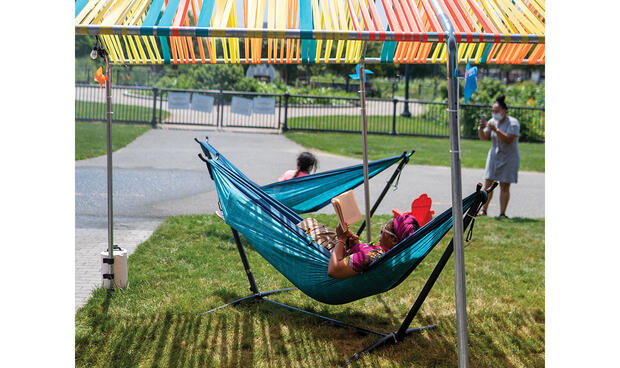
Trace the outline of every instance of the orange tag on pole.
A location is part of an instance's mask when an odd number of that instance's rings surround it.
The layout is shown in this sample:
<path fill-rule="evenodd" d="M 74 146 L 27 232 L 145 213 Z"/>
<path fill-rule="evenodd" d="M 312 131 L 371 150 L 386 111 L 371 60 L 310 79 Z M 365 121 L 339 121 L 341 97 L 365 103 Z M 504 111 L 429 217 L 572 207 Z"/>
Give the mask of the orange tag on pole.
<path fill-rule="evenodd" d="M 103 86 L 108 79 L 104 74 L 103 76 L 102 67 L 99 67 L 94 75 L 94 80 L 100 83 L 100 87 L 104 87 Z"/>

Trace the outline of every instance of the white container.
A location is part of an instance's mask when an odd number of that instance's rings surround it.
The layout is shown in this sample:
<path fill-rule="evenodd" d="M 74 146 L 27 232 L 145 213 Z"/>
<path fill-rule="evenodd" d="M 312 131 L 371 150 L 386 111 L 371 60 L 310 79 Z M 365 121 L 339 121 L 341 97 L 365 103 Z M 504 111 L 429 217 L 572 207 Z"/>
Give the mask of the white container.
<path fill-rule="evenodd" d="M 116 247 L 113 251 L 114 259 L 113 269 L 114 275 L 114 288 L 124 288 L 128 286 L 128 253 L 125 249 Z M 108 258 L 108 250 L 101 252 L 101 270 L 103 285 L 106 289 L 112 289 L 111 284 L 109 279 L 104 279 L 103 275 L 109 273 L 109 264 L 103 262 L 103 258 Z"/>

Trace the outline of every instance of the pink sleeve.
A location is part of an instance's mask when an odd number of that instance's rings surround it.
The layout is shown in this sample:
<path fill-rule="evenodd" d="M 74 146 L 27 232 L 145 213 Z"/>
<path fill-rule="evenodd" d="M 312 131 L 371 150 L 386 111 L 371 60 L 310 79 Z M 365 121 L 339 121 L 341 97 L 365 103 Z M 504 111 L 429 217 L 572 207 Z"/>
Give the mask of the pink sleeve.
<path fill-rule="evenodd" d="M 360 273 L 364 270 L 365 266 L 365 255 L 362 250 L 358 250 L 351 253 L 342 259 L 343 261 L 356 272 Z"/>
<path fill-rule="evenodd" d="M 281 181 L 288 180 L 292 178 L 293 178 L 294 174 L 295 174 L 295 170 L 287 170 L 280 176 L 278 180 L 279 182 Z"/>

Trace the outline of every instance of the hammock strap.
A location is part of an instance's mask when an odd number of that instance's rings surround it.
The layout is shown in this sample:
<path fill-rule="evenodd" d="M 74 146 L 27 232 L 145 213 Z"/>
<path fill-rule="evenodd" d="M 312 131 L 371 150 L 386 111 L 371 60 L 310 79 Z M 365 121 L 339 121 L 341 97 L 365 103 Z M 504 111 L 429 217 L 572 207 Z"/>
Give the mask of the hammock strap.
<path fill-rule="evenodd" d="M 465 239 L 465 242 L 468 243 L 471 241 L 473 235 L 473 231 L 475 223 L 475 216 L 470 216 L 468 211 L 468 213 L 467 216 L 471 217 L 471 226 L 470 226 Z"/>

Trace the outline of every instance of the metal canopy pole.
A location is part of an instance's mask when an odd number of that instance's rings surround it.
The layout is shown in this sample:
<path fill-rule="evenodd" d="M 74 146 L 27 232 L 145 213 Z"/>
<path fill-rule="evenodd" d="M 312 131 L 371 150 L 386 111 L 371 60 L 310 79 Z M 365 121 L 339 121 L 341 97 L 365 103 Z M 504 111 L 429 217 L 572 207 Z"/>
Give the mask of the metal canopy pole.
<path fill-rule="evenodd" d="M 450 127 L 451 182 L 452 194 L 452 213 L 454 221 L 453 233 L 454 247 L 455 277 L 455 287 L 457 330 L 458 362 L 459 368 L 469 368 L 468 349 L 467 315 L 463 231 L 462 184 L 460 146 L 460 129 L 459 120 L 458 77 L 455 73 L 458 65 L 457 46 L 454 29 L 440 4 L 437 0 L 431 0 L 431 4 L 448 36 L 446 43 L 448 56 L 447 61 L 448 91 L 448 108 Z"/>
<path fill-rule="evenodd" d="M 448 109 L 450 121 L 450 141 L 452 196 L 452 210 L 454 222 L 454 236 L 455 281 L 458 354 L 459 368 L 468 368 L 468 341 L 466 295 L 463 229 L 463 212 L 461 203 L 462 193 L 461 159 L 460 152 L 460 141 L 458 84 L 458 79 L 455 73 L 457 66 L 457 46 L 455 37 L 452 32 L 447 42 L 448 56 L 447 68 L 448 78 Z"/>
<path fill-rule="evenodd" d="M 111 70 L 107 51 L 104 55 L 106 74 L 107 79 L 106 84 L 107 121 L 107 183 L 108 227 L 108 257 L 114 260 L 113 249 L 113 185 L 112 181 L 113 175 L 112 148 L 112 126 L 111 121 L 112 117 L 111 104 Z M 114 284 L 113 263 L 109 263 L 109 273 L 111 276 L 109 289 L 114 289 Z"/>
<path fill-rule="evenodd" d="M 362 45 L 362 49 L 360 61 L 359 76 L 360 80 L 361 118 L 362 126 L 363 148 L 364 185 L 365 205 L 365 222 L 367 225 L 366 229 L 367 235 L 367 242 L 371 243 L 371 220 L 370 211 L 369 188 L 369 178 L 367 144 L 367 130 L 365 90 L 365 68 L 364 64 L 367 44 L 363 41 Z"/>

